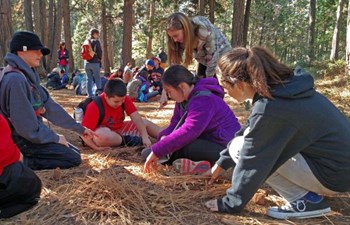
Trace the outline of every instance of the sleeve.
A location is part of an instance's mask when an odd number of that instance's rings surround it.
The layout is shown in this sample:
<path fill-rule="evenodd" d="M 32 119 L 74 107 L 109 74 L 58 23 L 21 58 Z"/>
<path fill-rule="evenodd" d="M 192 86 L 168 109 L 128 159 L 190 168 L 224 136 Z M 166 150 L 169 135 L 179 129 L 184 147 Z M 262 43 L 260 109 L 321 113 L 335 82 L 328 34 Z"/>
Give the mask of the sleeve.
<path fill-rule="evenodd" d="M 232 179 L 232 186 L 227 191 L 225 196 L 217 201 L 220 212 L 236 213 L 242 211 L 245 206 L 255 193 L 263 182 L 265 181 L 275 168 L 276 163 L 287 143 L 293 137 L 297 131 L 297 129 L 291 126 L 291 124 L 281 119 L 271 116 L 266 116 L 256 115 L 251 118 L 249 133 L 244 137 L 244 144 L 240 154 L 239 160 L 233 172 Z M 289 130 L 285 130 L 287 126 Z"/>
<path fill-rule="evenodd" d="M 180 108 L 178 103 L 176 103 L 173 113 L 173 115 L 170 122 L 169 126 L 163 130 L 158 134 L 157 141 L 159 141 L 162 136 L 166 136 L 173 132 L 177 124 L 180 120 L 181 119 L 180 112 Z"/>
<path fill-rule="evenodd" d="M 98 121 L 100 113 L 97 104 L 93 101 L 87 105 L 84 116 L 82 121 L 82 125 L 94 131 L 97 129 Z"/>
<path fill-rule="evenodd" d="M 94 43 L 96 43 L 96 53 L 99 60 L 103 59 L 102 58 L 102 50 L 100 42 L 98 40 Z"/>
<path fill-rule="evenodd" d="M 126 114 L 129 116 L 133 113 L 137 111 L 137 109 L 132 101 L 129 96 L 125 96 L 125 102 L 124 100 L 125 110 Z"/>
<path fill-rule="evenodd" d="M 30 88 L 28 84 L 26 79 L 20 74 L 13 73 L 5 86 L 5 92 L 7 96 L 6 101 L 8 116 L 17 134 L 29 141 L 33 143 L 41 144 L 53 142 L 58 142 L 59 138 L 57 134 L 46 126 L 36 115 L 34 109 L 30 100 L 31 93 Z"/>
<path fill-rule="evenodd" d="M 51 98 L 45 88 L 41 87 L 47 98 L 48 99 L 44 100 L 44 104 L 46 111 L 43 115 L 44 117 L 55 125 L 65 129 L 68 129 L 76 132 L 80 134 L 84 133 L 85 128 L 80 124 L 75 121 L 62 107 L 61 105 L 60 105 Z"/>
<path fill-rule="evenodd" d="M 181 127 L 174 131 L 156 144 L 152 146 L 152 151 L 157 157 L 161 157 L 178 150 L 187 145 L 200 136 L 206 128 L 211 120 L 215 113 L 215 110 L 208 106 L 212 106 L 215 104 L 210 104 L 210 98 L 211 97 L 207 96 L 196 97 L 196 98 L 192 100 L 188 106 L 188 113 L 184 123 Z"/>

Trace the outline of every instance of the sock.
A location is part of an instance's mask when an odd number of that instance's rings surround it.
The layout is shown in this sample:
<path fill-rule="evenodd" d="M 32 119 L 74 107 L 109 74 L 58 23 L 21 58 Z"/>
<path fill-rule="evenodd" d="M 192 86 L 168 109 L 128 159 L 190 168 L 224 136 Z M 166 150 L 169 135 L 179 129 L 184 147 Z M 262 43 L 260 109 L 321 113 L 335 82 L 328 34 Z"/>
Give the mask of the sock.
<path fill-rule="evenodd" d="M 302 199 L 306 200 L 313 203 L 318 203 L 322 201 L 323 199 L 323 197 L 313 192 L 309 191 L 307 194 L 302 197 Z"/>

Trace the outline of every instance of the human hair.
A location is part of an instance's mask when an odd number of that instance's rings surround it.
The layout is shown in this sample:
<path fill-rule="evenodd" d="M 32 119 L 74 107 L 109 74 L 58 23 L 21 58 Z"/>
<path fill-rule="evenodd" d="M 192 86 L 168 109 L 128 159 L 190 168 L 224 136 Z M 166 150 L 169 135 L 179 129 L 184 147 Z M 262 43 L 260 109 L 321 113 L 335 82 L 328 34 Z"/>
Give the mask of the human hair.
<path fill-rule="evenodd" d="M 61 70 L 59 67 L 54 67 L 56 68 L 53 68 L 51 72 L 54 73 L 60 74 Z"/>
<path fill-rule="evenodd" d="M 59 45 L 59 49 L 61 49 L 64 45 L 65 47 L 65 42 L 63 41 L 61 41 Z"/>
<path fill-rule="evenodd" d="M 146 71 L 142 70 L 135 75 L 138 76 L 145 78 L 147 81 L 149 73 Z"/>
<path fill-rule="evenodd" d="M 293 69 L 282 63 L 271 53 L 266 49 L 262 47 L 255 47 L 248 49 L 242 47 L 238 47 L 231 50 L 220 58 L 217 64 L 221 72 L 221 79 L 225 82 L 230 83 L 232 86 L 237 80 L 246 82 L 252 85 L 256 92 L 265 97 L 272 99 L 269 85 L 282 83 L 293 76 Z"/>
<path fill-rule="evenodd" d="M 107 81 L 104 90 L 105 94 L 109 97 L 113 97 L 115 96 L 122 97 L 126 96 L 127 91 L 126 86 L 123 80 L 119 78 L 115 78 Z"/>
<path fill-rule="evenodd" d="M 193 57 L 193 49 L 197 44 L 198 40 L 195 34 L 195 28 L 189 17 L 184 14 L 180 12 L 172 13 L 167 19 L 166 24 L 166 31 L 177 30 L 183 30 L 184 38 L 184 43 L 180 43 L 176 42 L 167 34 L 167 39 L 169 63 L 170 65 L 175 64 L 179 64 L 183 63 L 186 67 L 192 63 Z M 183 53 L 185 53 L 185 57 L 183 62 Z"/>
<path fill-rule="evenodd" d="M 93 35 L 97 33 L 98 34 L 99 34 L 99 30 L 98 30 L 94 28 L 93 27 L 90 31 L 90 36 L 93 37 Z"/>
<path fill-rule="evenodd" d="M 191 86 L 196 84 L 199 78 L 198 77 L 193 75 L 188 69 L 181 65 L 171 65 L 165 72 L 162 78 L 162 82 L 164 85 L 168 85 L 176 89 L 179 89 L 178 85 L 183 82 Z"/>

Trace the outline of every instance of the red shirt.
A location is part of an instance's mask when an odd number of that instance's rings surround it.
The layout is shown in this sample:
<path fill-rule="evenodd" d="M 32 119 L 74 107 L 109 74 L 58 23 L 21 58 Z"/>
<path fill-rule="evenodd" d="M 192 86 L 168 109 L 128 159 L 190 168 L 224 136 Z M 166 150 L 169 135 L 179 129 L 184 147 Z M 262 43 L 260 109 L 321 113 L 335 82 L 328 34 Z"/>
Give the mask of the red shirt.
<path fill-rule="evenodd" d="M 11 130 L 5 118 L 0 114 L 0 128 L 1 132 L 0 137 L 0 176 L 3 172 L 3 169 L 7 166 L 12 164 L 20 159 L 20 152 L 18 148 L 14 143 L 11 137 Z"/>
<path fill-rule="evenodd" d="M 108 105 L 106 101 L 106 96 L 103 92 L 101 95 L 102 102 L 104 106 L 105 115 L 100 125 L 102 127 L 107 127 L 116 132 L 123 126 L 124 116 L 123 108 L 121 105 L 117 108 L 113 108 Z M 96 130 L 99 116 L 99 110 L 97 105 L 93 100 L 87 107 L 83 118 L 82 125 L 92 130 Z M 125 112 L 129 116 L 137 110 L 130 97 L 126 96 L 124 103 Z"/>

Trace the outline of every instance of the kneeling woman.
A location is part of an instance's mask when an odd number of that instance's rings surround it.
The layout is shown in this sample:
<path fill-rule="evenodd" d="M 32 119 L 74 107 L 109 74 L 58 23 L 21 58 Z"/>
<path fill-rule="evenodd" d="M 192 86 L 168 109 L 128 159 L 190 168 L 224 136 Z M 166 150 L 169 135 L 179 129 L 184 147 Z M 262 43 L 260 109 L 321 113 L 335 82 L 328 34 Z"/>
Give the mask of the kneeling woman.
<path fill-rule="evenodd" d="M 325 97 L 314 90 L 314 81 L 311 75 L 300 68 L 294 70 L 283 64 L 264 48 L 256 47 L 249 50 L 244 48 L 236 48 L 222 57 L 219 61 L 218 65 L 222 73 L 220 80 L 231 96 L 239 101 L 252 100 L 252 112 L 248 119 L 247 126 L 236 134 L 227 151 L 223 151 L 222 157 L 212 169 L 213 174 L 212 181 L 215 180 L 221 169 L 236 165 L 232 177 L 232 186 L 223 198 L 212 200 L 206 203 L 207 207 L 213 211 L 232 213 L 240 212 L 252 197 L 257 190 L 265 181 L 289 203 L 281 207 L 271 207 L 268 211 L 269 216 L 280 219 L 318 217 L 330 212 L 330 208 L 325 200 L 321 195 L 330 195 L 340 192 L 350 191 L 350 124 L 346 117 Z M 232 157 L 225 158 L 225 154 Z"/>
<path fill-rule="evenodd" d="M 170 155 L 167 165 L 172 163 L 183 173 L 190 173 L 201 172 L 200 165 L 203 170 L 206 164 L 208 168 L 214 164 L 219 157 L 219 153 L 223 150 L 229 141 L 240 128 L 239 124 L 236 117 L 228 106 L 223 100 L 224 94 L 222 87 L 218 85 L 217 79 L 213 78 L 199 79 L 184 67 L 179 65 L 174 65 L 167 69 L 162 79 L 163 87 L 170 98 L 176 101 L 174 112 L 169 126 L 158 135 L 158 142 L 151 147 L 151 152 L 148 156 L 144 166 L 145 172 L 149 172 L 151 168 L 157 164 L 158 159 Z"/>

